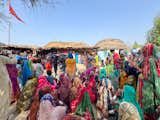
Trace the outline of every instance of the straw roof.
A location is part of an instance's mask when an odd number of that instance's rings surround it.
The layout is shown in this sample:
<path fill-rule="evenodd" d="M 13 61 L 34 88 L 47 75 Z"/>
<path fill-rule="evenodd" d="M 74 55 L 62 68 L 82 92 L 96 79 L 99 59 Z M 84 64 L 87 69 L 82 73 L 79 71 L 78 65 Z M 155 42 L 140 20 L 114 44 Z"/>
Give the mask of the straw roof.
<path fill-rule="evenodd" d="M 112 39 L 105 39 L 101 41 L 98 42 L 95 46 L 95 47 L 99 47 L 101 50 L 108 49 L 129 49 L 129 48 L 122 40 L 118 39 L 114 39 L 110 38 Z"/>
<path fill-rule="evenodd" d="M 6 45 L 5 47 L 15 48 L 24 49 L 35 49 L 40 48 L 38 46 L 30 45 L 15 45 L 11 44 L 13 45 Z"/>
<path fill-rule="evenodd" d="M 5 44 L 0 42 L 0 46 L 5 46 Z"/>
<path fill-rule="evenodd" d="M 47 48 L 85 48 L 89 47 L 89 45 L 85 43 L 81 42 L 49 42 L 48 44 L 44 46 L 45 50 Z"/>

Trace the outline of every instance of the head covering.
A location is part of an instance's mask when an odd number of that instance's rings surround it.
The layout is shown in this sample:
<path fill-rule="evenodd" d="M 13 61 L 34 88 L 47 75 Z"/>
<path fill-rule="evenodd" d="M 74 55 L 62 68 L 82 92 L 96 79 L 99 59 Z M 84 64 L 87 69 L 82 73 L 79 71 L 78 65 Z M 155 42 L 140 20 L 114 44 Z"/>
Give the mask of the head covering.
<path fill-rule="evenodd" d="M 68 58 L 72 59 L 73 57 L 73 56 L 71 52 L 68 53 Z"/>
<path fill-rule="evenodd" d="M 40 100 L 40 102 L 45 101 L 47 100 L 51 102 L 52 106 L 54 106 L 55 108 L 56 105 L 54 101 L 54 99 L 52 95 L 48 93 L 44 95 Z"/>
<path fill-rule="evenodd" d="M 156 54 L 158 59 L 160 59 L 160 52 L 159 52 Z"/>
<path fill-rule="evenodd" d="M 106 78 L 107 74 L 106 72 L 106 68 L 104 67 L 103 66 L 100 70 L 100 80 L 103 80 L 101 79 Z"/>
<path fill-rule="evenodd" d="M 77 88 L 82 84 L 80 78 L 76 77 L 75 78 L 73 82 L 73 87 Z"/>
<path fill-rule="evenodd" d="M 120 56 L 125 56 L 126 54 L 124 50 L 121 50 L 120 52 Z"/>
<path fill-rule="evenodd" d="M 136 55 L 138 52 L 136 49 L 132 49 L 131 53 L 133 54 L 131 55 Z"/>
<path fill-rule="evenodd" d="M 132 75 L 131 75 L 127 77 L 129 78 L 126 80 L 126 82 L 127 84 L 132 85 L 135 79 L 136 78 Z"/>
<path fill-rule="evenodd" d="M 129 85 L 125 85 L 124 87 L 123 96 L 123 101 L 126 102 L 133 104 L 137 109 L 141 118 L 141 120 L 144 120 L 143 113 L 139 105 L 136 100 L 136 93 L 135 88 Z"/>

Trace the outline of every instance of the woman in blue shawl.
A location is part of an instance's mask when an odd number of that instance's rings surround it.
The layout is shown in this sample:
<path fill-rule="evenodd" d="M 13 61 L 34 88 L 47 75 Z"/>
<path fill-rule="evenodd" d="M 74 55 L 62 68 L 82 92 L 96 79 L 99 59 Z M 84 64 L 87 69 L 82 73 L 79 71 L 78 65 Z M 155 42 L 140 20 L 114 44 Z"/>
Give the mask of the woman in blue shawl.
<path fill-rule="evenodd" d="M 29 77 L 33 77 L 31 76 L 33 75 L 30 68 L 29 60 L 24 60 L 23 64 L 22 73 L 23 78 L 22 79 L 22 85 L 23 87 L 26 83 Z"/>

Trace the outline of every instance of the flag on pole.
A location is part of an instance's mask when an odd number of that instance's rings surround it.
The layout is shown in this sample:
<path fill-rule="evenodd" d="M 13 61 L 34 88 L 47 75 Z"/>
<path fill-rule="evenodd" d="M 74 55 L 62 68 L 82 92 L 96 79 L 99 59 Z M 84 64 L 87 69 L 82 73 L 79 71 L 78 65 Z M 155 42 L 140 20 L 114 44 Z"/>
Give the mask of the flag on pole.
<path fill-rule="evenodd" d="M 9 4 L 9 11 L 11 15 L 12 15 L 18 20 L 23 23 L 25 22 L 16 14 L 16 13 L 10 3 Z"/>

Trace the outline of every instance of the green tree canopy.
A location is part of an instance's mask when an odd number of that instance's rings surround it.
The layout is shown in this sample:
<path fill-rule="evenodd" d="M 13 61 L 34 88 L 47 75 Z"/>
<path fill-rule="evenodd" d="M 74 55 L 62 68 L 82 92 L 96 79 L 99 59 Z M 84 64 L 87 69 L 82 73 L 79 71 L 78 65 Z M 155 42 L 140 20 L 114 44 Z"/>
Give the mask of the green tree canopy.
<path fill-rule="evenodd" d="M 157 16 L 154 20 L 154 25 L 151 30 L 148 31 L 147 38 L 147 42 L 155 44 L 158 46 L 160 46 L 160 16 Z"/>
<path fill-rule="evenodd" d="M 135 41 L 133 45 L 133 48 L 136 49 L 140 47 L 142 47 Z"/>

